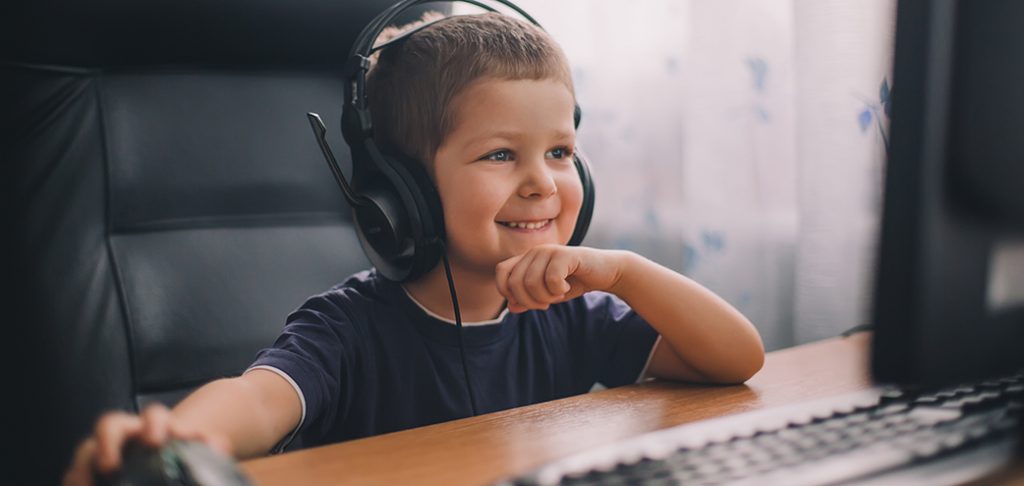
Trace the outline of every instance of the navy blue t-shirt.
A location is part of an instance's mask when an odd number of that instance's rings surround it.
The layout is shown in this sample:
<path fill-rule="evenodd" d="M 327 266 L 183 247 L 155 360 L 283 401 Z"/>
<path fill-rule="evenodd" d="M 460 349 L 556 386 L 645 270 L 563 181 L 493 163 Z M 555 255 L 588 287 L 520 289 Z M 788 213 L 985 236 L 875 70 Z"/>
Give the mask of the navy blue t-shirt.
<path fill-rule="evenodd" d="M 272 347 L 260 351 L 250 369 L 263 367 L 279 373 L 295 385 L 303 404 L 303 418 L 296 432 L 306 447 L 379 434 L 472 416 L 459 352 L 457 326 L 431 315 L 410 297 L 399 284 L 388 281 L 372 270 L 357 273 L 326 293 L 313 296 L 288 317 L 284 330 Z M 506 311 L 492 323 L 463 326 L 463 338 L 472 387 L 480 414 L 586 393 L 598 382 L 610 388 L 636 382 L 645 367 L 657 337 L 656 331 L 617 297 L 603 292 L 592 292 L 567 302 L 553 305 L 547 310 L 514 314 Z"/>

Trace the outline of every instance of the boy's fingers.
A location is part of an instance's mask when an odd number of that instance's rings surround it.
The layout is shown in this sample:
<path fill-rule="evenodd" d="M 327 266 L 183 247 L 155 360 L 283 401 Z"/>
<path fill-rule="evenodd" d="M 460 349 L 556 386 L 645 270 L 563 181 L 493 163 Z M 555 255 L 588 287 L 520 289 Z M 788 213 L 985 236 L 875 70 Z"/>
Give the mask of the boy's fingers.
<path fill-rule="evenodd" d="M 76 450 L 74 454 L 71 466 L 64 476 L 62 483 L 63 486 L 91 486 L 93 482 L 92 480 L 93 472 L 94 456 L 96 452 L 97 444 L 95 440 L 91 438 L 83 442 Z"/>
<path fill-rule="evenodd" d="M 497 265 L 495 270 L 496 280 L 496 284 L 500 293 L 507 299 L 511 300 L 511 294 L 508 287 L 508 280 L 512 270 L 516 264 L 522 259 L 523 255 L 517 255 L 501 262 Z"/>
<path fill-rule="evenodd" d="M 154 404 L 149 406 L 143 411 L 142 416 L 143 428 L 141 436 L 142 442 L 146 445 L 152 447 L 159 447 L 167 441 L 169 424 L 171 420 L 171 415 L 168 409 L 160 404 Z"/>
<path fill-rule="evenodd" d="M 563 300 L 571 287 L 566 280 L 571 270 L 571 261 L 573 257 L 569 254 L 564 252 L 554 256 L 547 267 L 545 275 L 545 283 L 549 292 L 554 295 L 558 296 L 559 300 Z"/>
<path fill-rule="evenodd" d="M 527 271 L 532 264 L 537 252 L 528 252 L 515 266 L 512 270 L 508 282 L 508 286 L 516 303 L 528 308 L 538 308 L 543 306 L 531 297 L 525 287 L 525 275 Z"/>
<path fill-rule="evenodd" d="M 527 254 L 521 254 L 509 258 L 499 263 L 496 267 L 496 273 L 508 275 L 513 267 Z"/>
<path fill-rule="evenodd" d="M 556 295 L 549 291 L 546 282 L 545 276 L 552 261 L 553 256 L 551 251 L 541 251 L 535 258 L 526 272 L 524 281 L 526 290 L 533 299 L 542 304 L 545 308 L 556 299 Z"/>
<path fill-rule="evenodd" d="M 110 473 L 121 466 L 121 452 L 125 441 L 128 437 L 136 435 L 141 431 L 143 426 L 139 417 L 119 412 L 105 414 L 98 422 L 95 430 L 96 446 L 95 465 L 97 470 L 104 473 Z"/>
<path fill-rule="evenodd" d="M 511 298 L 507 283 L 508 277 L 508 270 L 504 269 L 500 264 L 496 269 L 495 280 L 495 284 L 500 294 L 508 300 Z"/>

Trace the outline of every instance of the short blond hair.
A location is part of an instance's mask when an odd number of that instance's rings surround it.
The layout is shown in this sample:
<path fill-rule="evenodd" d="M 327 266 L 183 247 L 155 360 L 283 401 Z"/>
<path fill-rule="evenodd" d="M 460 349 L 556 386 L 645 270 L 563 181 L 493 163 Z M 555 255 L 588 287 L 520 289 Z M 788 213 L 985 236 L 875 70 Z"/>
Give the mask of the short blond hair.
<path fill-rule="evenodd" d="M 409 37 L 383 49 L 372 63 L 367 78 L 367 93 L 376 143 L 394 148 L 427 164 L 431 164 L 434 155 L 455 124 L 452 102 L 456 96 L 474 81 L 484 78 L 516 80 L 523 79 L 555 79 L 565 83 L 570 93 L 574 93 L 570 70 L 564 52 L 546 32 L 531 23 L 498 13 L 441 17 L 437 14 L 427 14 L 422 21 L 384 31 L 377 42 L 381 42 L 428 22 L 432 23 Z"/>

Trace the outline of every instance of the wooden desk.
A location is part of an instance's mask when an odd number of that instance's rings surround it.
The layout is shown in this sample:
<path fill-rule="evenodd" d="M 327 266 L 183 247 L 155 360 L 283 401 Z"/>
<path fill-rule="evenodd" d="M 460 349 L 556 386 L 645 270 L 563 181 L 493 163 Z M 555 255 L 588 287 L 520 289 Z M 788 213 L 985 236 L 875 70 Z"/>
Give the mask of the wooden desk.
<path fill-rule="evenodd" d="M 698 420 L 858 391 L 871 385 L 866 361 L 870 335 L 864 332 L 847 338 L 837 338 L 769 353 L 764 368 L 744 386 L 699 386 L 662 382 L 637 384 L 434 425 L 244 462 L 241 467 L 260 485 L 367 484 L 486 484 L 533 469 L 551 460 L 646 432 Z"/>

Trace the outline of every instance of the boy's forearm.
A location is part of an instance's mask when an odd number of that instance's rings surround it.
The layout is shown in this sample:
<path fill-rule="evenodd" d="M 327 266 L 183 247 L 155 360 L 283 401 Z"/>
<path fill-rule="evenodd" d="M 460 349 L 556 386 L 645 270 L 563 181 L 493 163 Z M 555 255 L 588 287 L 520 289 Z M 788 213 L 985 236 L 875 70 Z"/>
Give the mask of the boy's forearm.
<path fill-rule="evenodd" d="M 195 391 L 173 409 L 173 415 L 178 419 L 199 430 L 216 432 L 231 441 L 234 457 L 247 458 L 265 454 L 282 438 L 296 426 L 301 415 L 300 405 L 297 397 L 292 401 L 283 391 L 295 395 L 286 382 L 283 387 L 272 380 L 284 380 L 269 372 L 256 370 L 240 377 L 219 380 L 206 384 Z"/>
<path fill-rule="evenodd" d="M 668 344 L 685 363 L 704 376 L 715 381 L 732 383 L 744 381 L 760 369 L 764 358 L 763 344 L 756 329 L 741 313 L 715 294 L 688 278 L 632 252 L 622 252 L 621 277 L 610 291 L 625 301 L 660 333 L 664 342 Z"/>

